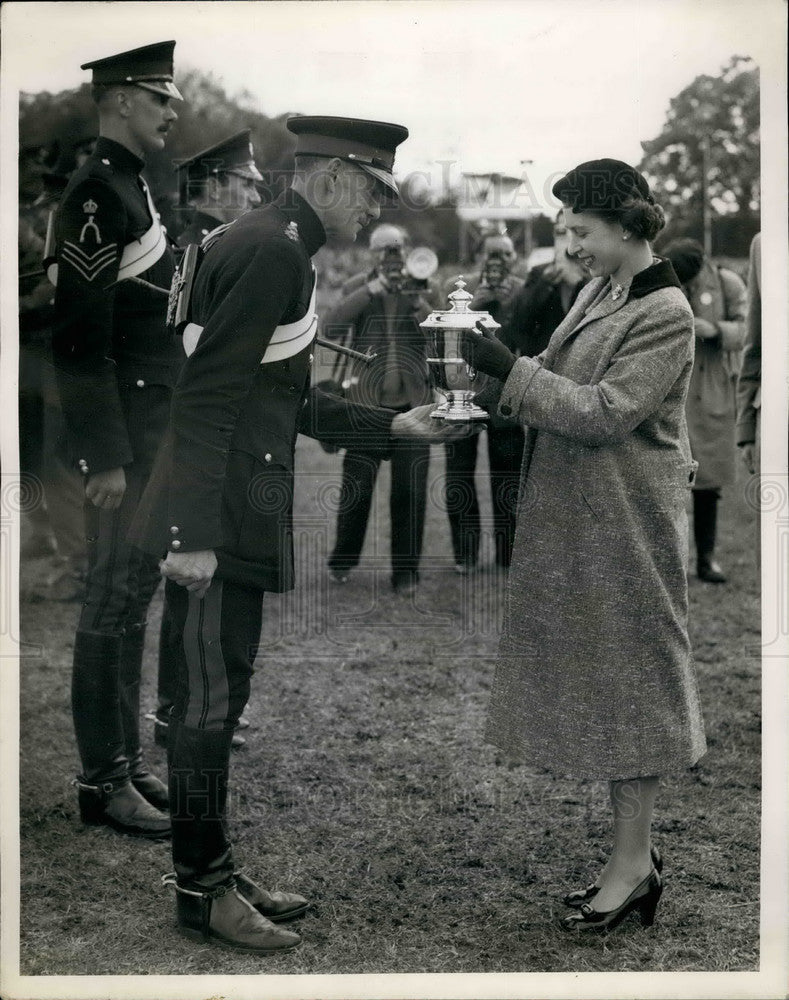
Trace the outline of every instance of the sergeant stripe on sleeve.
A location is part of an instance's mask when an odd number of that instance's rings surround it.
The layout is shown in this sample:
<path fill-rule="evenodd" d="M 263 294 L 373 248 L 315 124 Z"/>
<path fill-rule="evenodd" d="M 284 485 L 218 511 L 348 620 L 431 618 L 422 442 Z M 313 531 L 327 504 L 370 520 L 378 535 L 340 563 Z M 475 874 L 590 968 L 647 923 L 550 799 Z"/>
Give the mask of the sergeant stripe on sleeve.
<path fill-rule="evenodd" d="M 69 263 L 73 268 L 79 272 L 86 281 L 91 282 L 98 274 L 115 261 L 118 254 L 118 246 L 116 242 L 101 248 L 93 253 L 87 253 L 77 244 L 71 241 L 65 241 L 61 254 L 62 260 Z"/>

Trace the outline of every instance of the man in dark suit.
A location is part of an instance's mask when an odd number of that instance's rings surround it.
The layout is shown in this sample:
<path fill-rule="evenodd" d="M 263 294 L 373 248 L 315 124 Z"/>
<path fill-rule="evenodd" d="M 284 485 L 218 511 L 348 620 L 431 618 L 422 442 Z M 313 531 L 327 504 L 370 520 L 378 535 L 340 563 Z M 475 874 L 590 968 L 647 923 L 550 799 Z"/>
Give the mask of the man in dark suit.
<path fill-rule="evenodd" d="M 374 361 L 352 369 L 345 395 L 350 400 L 404 411 L 432 400 L 432 388 L 426 358 L 426 339 L 418 324 L 431 313 L 431 288 L 426 281 L 415 282 L 405 270 L 406 233 L 387 223 L 371 233 L 370 248 L 376 256 L 376 267 L 360 282 L 355 276 L 346 283 L 347 292 L 325 318 L 324 328 L 329 335 L 350 328 L 350 347 L 374 355 Z M 408 596 L 417 585 L 426 507 L 429 445 L 426 441 L 401 441 L 390 451 L 391 469 L 390 515 L 391 521 L 391 584 L 396 593 Z M 344 583 L 350 570 L 359 564 L 381 459 L 371 456 L 361 441 L 359 448 L 347 448 L 343 464 L 343 484 L 338 511 L 336 544 L 328 562 L 331 580 Z"/>
<path fill-rule="evenodd" d="M 293 186 L 273 203 L 248 214 L 207 239 L 191 297 L 191 320 L 184 330 L 185 361 L 173 396 L 170 423 L 129 537 L 148 554 L 162 555 L 167 597 L 178 637 L 179 683 L 168 738 L 170 792 L 178 924 L 184 934 L 261 954 L 293 948 L 301 938 L 275 924 L 301 914 L 309 904 L 301 895 L 268 892 L 236 872 L 225 819 L 231 738 L 247 699 L 259 639 L 264 591 L 283 592 L 293 587 L 292 512 L 294 446 L 299 431 L 335 443 L 362 441 L 372 455 L 387 453 L 393 437 L 451 438 L 465 432 L 430 426 L 430 404 L 407 413 L 356 405 L 308 386 L 316 328 L 313 256 L 327 238 L 353 240 L 362 227 L 379 216 L 381 198 L 397 191 L 392 175 L 395 147 L 408 135 L 403 126 L 341 118 L 297 117 L 287 123 L 298 138 Z"/>
<path fill-rule="evenodd" d="M 166 421 L 180 350 L 165 328 L 167 294 L 175 264 L 141 172 L 146 154 L 162 149 L 176 115 L 170 102 L 181 97 L 173 82 L 173 41 L 148 46 L 82 65 L 93 72 L 93 94 L 99 114 L 99 137 L 93 152 L 72 176 L 63 195 L 56 221 L 57 282 L 51 346 L 71 454 L 84 479 L 88 567 L 86 595 L 75 638 L 72 693 L 73 716 L 82 769 L 77 780 L 82 821 L 103 824 L 128 833 L 156 839 L 170 834 L 166 788 L 143 764 L 139 735 L 139 687 L 147 608 L 158 583 L 157 561 L 130 547 L 125 536 L 149 473 Z"/>

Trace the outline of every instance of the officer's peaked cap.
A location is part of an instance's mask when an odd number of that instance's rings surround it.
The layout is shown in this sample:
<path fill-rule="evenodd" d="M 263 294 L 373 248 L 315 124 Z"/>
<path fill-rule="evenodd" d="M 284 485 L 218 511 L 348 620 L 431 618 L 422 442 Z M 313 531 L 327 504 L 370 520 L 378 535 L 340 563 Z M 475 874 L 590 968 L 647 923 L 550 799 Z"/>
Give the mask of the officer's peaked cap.
<path fill-rule="evenodd" d="M 106 85 L 134 84 L 150 91 L 181 100 L 182 96 L 173 83 L 173 56 L 175 41 L 171 40 L 152 44 L 83 64 L 80 69 L 92 71 L 92 83 Z"/>
<path fill-rule="evenodd" d="M 392 175 L 396 147 L 408 137 L 408 129 L 401 125 L 377 121 L 351 118 L 324 116 L 298 116 L 289 118 L 287 122 L 287 128 L 297 136 L 296 155 L 311 155 L 331 158 L 336 157 L 353 163 L 374 177 L 396 196 L 399 191 Z"/>
<path fill-rule="evenodd" d="M 185 160 L 176 166 L 182 190 L 188 181 L 204 180 L 208 177 L 231 173 L 251 180 L 262 181 L 263 179 L 254 161 L 254 152 L 251 140 L 251 130 L 246 128 Z"/>

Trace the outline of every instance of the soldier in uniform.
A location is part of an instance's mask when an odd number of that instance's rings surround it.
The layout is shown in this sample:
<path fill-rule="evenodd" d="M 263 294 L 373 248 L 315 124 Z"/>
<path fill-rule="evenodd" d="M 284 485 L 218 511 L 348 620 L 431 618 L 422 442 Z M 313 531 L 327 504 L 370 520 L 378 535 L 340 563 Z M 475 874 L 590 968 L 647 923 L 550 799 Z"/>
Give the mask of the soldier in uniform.
<path fill-rule="evenodd" d="M 94 151 L 71 177 L 61 202 L 55 226 L 57 271 L 53 329 L 53 354 L 70 451 L 84 478 L 88 568 L 86 593 L 74 644 L 72 707 L 82 771 L 77 780 L 81 819 L 142 837 L 159 838 L 170 835 L 166 786 L 149 772 L 142 759 L 139 735 L 139 687 L 147 608 L 159 580 L 157 561 L 131 548 L 126 539 L 131 518 L 148 477 L 167 418 L 171 391 L 181 351 L 165 327 L 167 293 L 174 269 L 173 257 L 140 173 L 147 153 L 162 149 L 176 116 L 170 101 L 181 97 L 173 82 L 173 41 L 151 45 L 83 65 L 93 73 L 93 95 L 99 113 L 99 136 Z"/>
<path fill-rule="evenodd" d="M 230 223 L 261 203 L 261 198 L 256 186 L 263 178 L 255 163 L 254 152 L 250 137 L 251 129 L 247 128 L 182 162 L 177 168 L 179 176 L 179 201 L 181 206 L 192 208 L 194 213 L 188 226 L 177 238 L 181 247 L 200 242 L 214 229 L 223 224 Z"/>
<path fill-rule="evenodd" d="M 195 211 L 191 222 L 178 238 L 179 245 L 184 248 L 192 244 L 200 244 L 211 231 L 240 217 L 262 202 L 255 183 L 264 180 L 255 163 L 250 129 L 247 128 L 184 161 L 176 168 L 179 175 L 179 202 L 184 208 L 190 207 Z M 159 644 L 157 708 L 153 716 L 155 742 L 166 747 L 170 712 L 174 702 L 177 673 L 169 606 L 164 602 Z M 247 741 L 236 731 L 233 736 L 233 748 L 241 747 Z M 250 723 L 242 716 L 236 729 L 246 729 Z"/>
<path fill-rule="evenodd" d="M 431 404 L 405 413 L 355 404 L 308 386 L 315 330 L 315 276 L 310 258 L 329 237 L 353 240 L 364 226 L 378 217 L 384 192 L 397 193 L 391 171 L 396 147 L 408 134 L 403 126 L 344 118 L 296 117 L 287 126 L 297 135 L 296 166 L 292 187 L 271 204 L 247 214 L 206 241 L 191 300 L 192 321 L 184 330 L 185 361 L 174 393 L 170 424 L 132 528 L 131 538 L 149 554 L 162 556 L 167 597 L 178 634 L 179 684 L 167 741 L 175 875 L 178 926 L 185 935 L 260 953 L 293 948 L 300 936 L 275 924 L 304 912 L 308 901 L 290 893 L 270 893 L 236 871 L 225 820 L 231 737 L 249 695 L 253 661 L 260 638 L 263 593 L 285 591 L 293 587 L 292 500 L 295 437 L 299 431 L 336 443 L 362 441 L 372 455 L 387 453 L 393 437 L 427 436 L 441 441 L 467 433 L 430 420 Z"/>

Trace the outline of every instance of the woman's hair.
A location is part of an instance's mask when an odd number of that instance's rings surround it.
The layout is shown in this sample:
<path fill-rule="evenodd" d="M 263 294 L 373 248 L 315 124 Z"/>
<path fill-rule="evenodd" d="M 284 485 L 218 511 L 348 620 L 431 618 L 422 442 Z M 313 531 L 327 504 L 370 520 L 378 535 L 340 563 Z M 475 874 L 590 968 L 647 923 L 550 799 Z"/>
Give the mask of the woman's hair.
<path fill-rule="evenodd" d="M 640 238 L 651 241 L 665 225 L 665 217 L 662 209 L 654 202 L 647 179 L 636 169 L 623 161 L 608 158 L 583 162 L 560 178 L 552 187 L 552 193 L 567 208 L 592 214 L 610 223 L 618 223 L 627 231 Z"/>
<path fill-rule="evenodd" d="M 651 242 L 664 227 L 666 223 L 664 211 L 660 206 L 636 195 L 624 200 L 620 208 L 608 210 L 598 210 L 592 209 L 586 210 L 591 214 L 597 216 L 610 223 L 618 223 L 627 231 L 637 237 Z"/>

